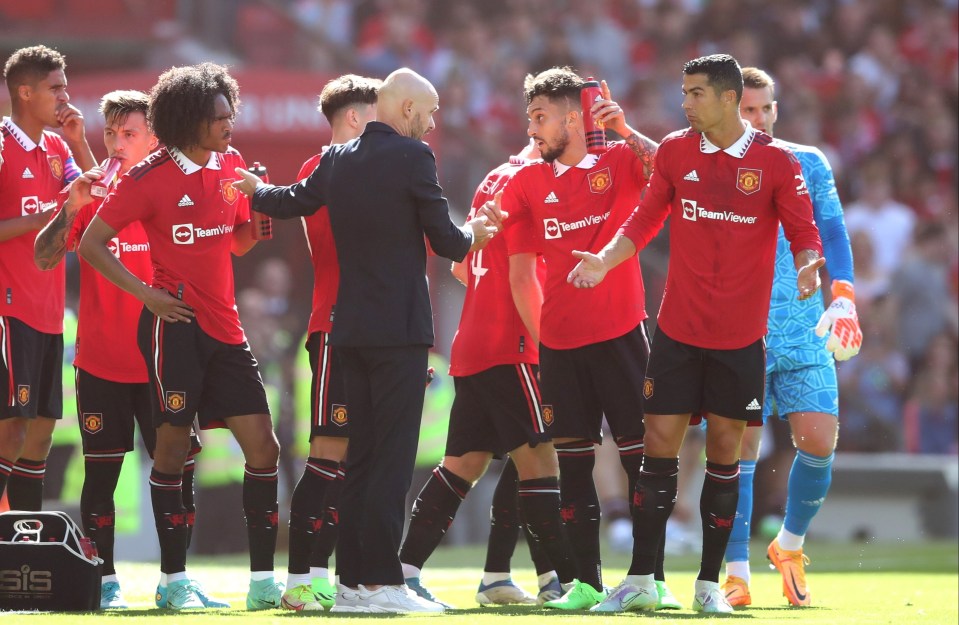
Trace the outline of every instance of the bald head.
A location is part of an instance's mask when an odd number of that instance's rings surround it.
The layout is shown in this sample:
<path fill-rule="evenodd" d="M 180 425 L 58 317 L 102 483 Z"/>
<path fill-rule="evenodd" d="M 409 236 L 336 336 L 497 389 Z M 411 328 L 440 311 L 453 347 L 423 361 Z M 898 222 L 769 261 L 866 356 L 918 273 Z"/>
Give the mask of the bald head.
<path fill-rule="evenodd" d="M 399 134 L 419 140 L 435 127 L 432 116 L 438 108 L 438 95 L 432 84 L 426 79 L 408 68 L 402 68 L 391 73 L 384 81 L 378 92 L 377 107 L 377 119 L 395 129 Z"/>

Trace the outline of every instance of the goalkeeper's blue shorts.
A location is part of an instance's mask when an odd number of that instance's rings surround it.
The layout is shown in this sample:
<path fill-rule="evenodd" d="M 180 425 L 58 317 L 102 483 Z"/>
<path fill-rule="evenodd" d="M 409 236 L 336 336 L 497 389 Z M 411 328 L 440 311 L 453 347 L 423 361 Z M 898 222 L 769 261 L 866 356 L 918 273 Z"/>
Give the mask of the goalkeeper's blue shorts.
<path fill-rule="evenodd" d="M 838 416 L 838 389 L 835 365 L 832 354 L 818 345 L 815 349 L 801 349 L 767 350 L 765 398 L 763 416 L 764 421 L 771 414 L 778 414 L 779 418 L 785 420 L 789 414 L 800 412 L 817 412 Z"/>

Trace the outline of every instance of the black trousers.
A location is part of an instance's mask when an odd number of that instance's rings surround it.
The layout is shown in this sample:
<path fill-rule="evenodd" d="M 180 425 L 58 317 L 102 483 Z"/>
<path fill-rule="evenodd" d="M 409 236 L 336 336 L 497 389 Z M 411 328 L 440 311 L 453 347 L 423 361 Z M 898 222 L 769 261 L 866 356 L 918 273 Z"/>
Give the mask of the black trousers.
<path fill-rule="evenodd" d="M 336 555 L 336 567 L 342 584 L 349 586 L 378 584 L 395 585 L 405 583 L 398 555 L 406 513 L 405 498 L 411 484 L 423 407 L 428 350 L 426 345 L 382 348 L 336 348 L 344 370 L 350 430 L 350 440 L 346 463 L 346 476 L 339 512 L 339 534 Z"/>

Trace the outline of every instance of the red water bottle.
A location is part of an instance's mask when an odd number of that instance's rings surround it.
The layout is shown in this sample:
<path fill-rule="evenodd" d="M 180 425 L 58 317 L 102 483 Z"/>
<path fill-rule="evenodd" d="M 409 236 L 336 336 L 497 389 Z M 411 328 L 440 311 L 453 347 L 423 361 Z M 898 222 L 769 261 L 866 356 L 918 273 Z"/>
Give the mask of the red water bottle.
<path fill-rule="evenodd" d="M 255 210 L 251 210 L 252 236 L 254 240 L 264 240 L 272 238 L 272 221 L 269 216 Z M 257 176 L 266 183 L 269 183 L 267 169 L 259 162 L 254 162 L 252 167 L 248 168 L 250 172 Z"/>
<path fill-rule="evenodd" d="M 121 161 L 117 158 L 113 157 L 109 157 L 102 162 L 101 167 L 104 173 L 102 177 L 91 184 L 90 194 L 95 197 L 103 198 L 107 196 L 110 190 L 117 180 L 121 165 Z"/>
<path fill-rule="evenodd" d="M 603 154 L 606 150 L 605 131 L 603 123 L 596 122 L 591 111 L 593 104 L 598 100 L 603 99 L 600 83 L 590 76 L 588 77 L 581 90 L 581 104 L 587 151 L 591 154 Z"/>

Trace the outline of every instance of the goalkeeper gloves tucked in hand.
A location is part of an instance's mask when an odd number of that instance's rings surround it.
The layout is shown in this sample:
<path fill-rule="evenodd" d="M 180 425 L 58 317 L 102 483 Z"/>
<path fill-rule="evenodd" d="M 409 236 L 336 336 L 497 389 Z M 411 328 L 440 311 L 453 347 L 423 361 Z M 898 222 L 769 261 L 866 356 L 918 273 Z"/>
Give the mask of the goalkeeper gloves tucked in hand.
<path fill-rule="evenodd" d="M 833 280 L 832 285 L 833 301 L 821 317 L 815 329 L 817 336 L 823 337 L 829 334 L 826 344 L 826 349 L 834 354 L 836 361 L 845 361 L 859 353 L 863 338 L 854 302 L 854 292 L 852 284 L 843 280 Z"/>

